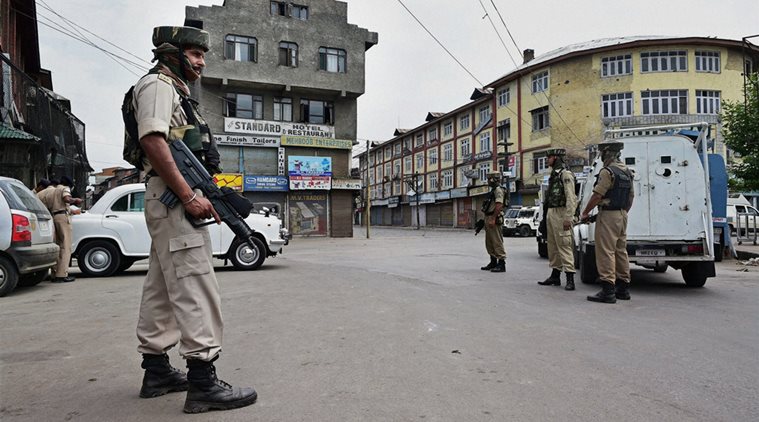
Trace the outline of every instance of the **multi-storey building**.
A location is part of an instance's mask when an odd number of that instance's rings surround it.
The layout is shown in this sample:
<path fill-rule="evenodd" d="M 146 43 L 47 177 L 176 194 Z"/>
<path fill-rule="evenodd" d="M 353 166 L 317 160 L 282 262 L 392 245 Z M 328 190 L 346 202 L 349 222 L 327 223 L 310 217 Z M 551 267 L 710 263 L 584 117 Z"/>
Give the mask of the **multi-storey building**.
<path fill-rule="evenodd" d="M 732 40 L 696 37 L 625 37 L 599 40 L 563 47 L 533 59 L 531 50 L 526 51 L 524 64 L 488 85 L 494 91 L 497 127 L 508 128 L 509 142 L 513 142 L 517 161 L 525 164 L 518 167 L 516 195 L 511 196 L 518 203 L 532 204 L 536 196 L 537 188 L 547 171 L 545 151 L 550 148 L 563 147 L 568 149 L 571 162 L 579 168 L 588 158 L 588 146 L 600 141 L 605 128 L 626 128 L 665 124 L 691 123 L 705 121 L 713 125 L 712 135 L 716 140 L 714 148 L 719 154 L 728 155 L 723 143 L 719 114 L 722 100 L 742 101 L 743 72 L 756 72 L 759 61 L 759 49 L 755 46 Z"/>
<path fill-rule="evenodd" d="M 372 206 L 372 224 L 416 225 L 415 205 L 418 198 L 422 225 L 470 227 L 479 208 L 478 197 L 487 191 L 483 177 L 492 169 L 499 169 L 510 177 L 511 204 L 535 205 L 541 181 L 548 173 L 546 150 L 559 147 L 568 149 L 568 163 L 578 172 L 588 163 L 590 146 L 601 141 L 604 128 L 624 128 L 666 124 L 707 122 L 713 125 L 714 151 L 730 156 L 723 143 L 719 113 L 722 100 L 742 101 L 743 74 L 759 69 L 759 47 L 737 41 L 712 38 L 624 37 L 567 46 L 535 58 L 532 50 L 525 50 L 524 64 L 474 93 L 470 103 L 448 113 L 430 113 L 425 123 L 412 130 L 395 132 L 394 137 L 370 150 L 368 167 Z M 422 181 L 419 197 L 408 195 L 408 184 L 399 183 L 417 173 Z M 446 165 L 446 146 L 452 142 L 453 164 Z M 399 176 L 394 172 L 396 160 L 403 163 Z M 508 167 L 503 155 L 506 143 L 508 147 Z M 362 158 L 361 169 L 365 177 L 366 163 Z"/>
<path fill-rule="evenodd" d="M 350 179 L 351 150 L 356 138 L 357 116 L 357 99 L 364 91 L 365 51 L 377 43 L 378 34 L 347 23 L 347 3 L 333 0 L 302 0 L 297 3 L 263 0 L 226 0 L 222 6 L 187 7 L 185 24 L 201 28 L 210 33 L 212 42 L 201 83 L 195 93 L 219 146 L 224 174 L 218 176 L 239 187 L 254 204 L 279 206 L 292 233 L 306 235 L 352 236 L 353 191 L 361 186 Z"/>
<path fill-rule="evenodd" d="M 397 129 L 393 138 L 371 149 L 368 154 L 368 167 L 365 153 L 360 158 L 360 167 L 363 180 L 368 180 L 372 207 L 371 224 L 396 225 L 425 225 L 455 227 L 469 227 L 473 224 L 482 199 L 489 190 L 485 182 L 487 173 L 497 168 L 497 151 L 503 151 L 503 147 L 497 147 L 493 121 L 493 97 L 490 90 L 474 90 L 470 103 L 446 113 L 428 113 L 425 123 L 413 129 Z"/>
<path fill-rule="evenodd" d="M 59 178 L 67 174 L 74 182 L 74 195 L 84 196 L 88 172 L 92 171 L 87 160 L 85 140 L 85 125 L 71 111 L 70 101 L 54 92 L 51 71 L 40 68 L 40 55 L 36 15 L 36 3 L 32 1 L 0 0 L 0 175 L 16 178 L 32 188 L 42 178 Z"/>

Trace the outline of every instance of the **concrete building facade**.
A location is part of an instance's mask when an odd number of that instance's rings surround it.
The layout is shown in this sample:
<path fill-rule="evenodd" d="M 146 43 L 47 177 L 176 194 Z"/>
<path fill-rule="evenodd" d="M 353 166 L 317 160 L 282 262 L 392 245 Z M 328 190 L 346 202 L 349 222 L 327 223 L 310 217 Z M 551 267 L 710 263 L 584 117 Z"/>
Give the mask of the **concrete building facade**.
<path fill-rule="evenodd" d="M 365 51 L 378 42 L 378 34 L 347 23 L 347 3 L 331 0 L 304 0 L 297 3 L 262 0 L 226 0 L 222 6 L 187 7 L 185 24 L 201 28 L 211 33 L 212 47 L 206 57 L 206 67 L 200 85 L 194 89 L 202 110 L 219 145 L 224 172 L 219 178 L 229 178 L 254 204 L 279 207 L 291 232 L 296 235 L 352 236 L 353 195 L 361 185 L 350 177 L 351 152 L 356 139 L 357 123 L 357 98 L 364 93 Z"/>

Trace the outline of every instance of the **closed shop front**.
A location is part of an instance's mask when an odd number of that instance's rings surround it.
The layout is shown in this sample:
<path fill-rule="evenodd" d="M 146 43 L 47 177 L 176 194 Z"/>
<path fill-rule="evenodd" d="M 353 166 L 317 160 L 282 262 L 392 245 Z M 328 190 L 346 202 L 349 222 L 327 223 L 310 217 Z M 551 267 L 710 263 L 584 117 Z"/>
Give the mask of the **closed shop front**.
<path fill-rule="evenodd" d="M 427 225 L 432 226 L 441 226 L 441 210 L 442 206 L 438 204 L 427 204 Z"/>
<path fill-rule="evenodd" d="M 328 193 L 323 191 L 304 191 L 300 192 L 290 192 L 288 196 L 288 204 L 290 228 L 293 235 L 306 235 L 327 236 L 329 232 L 328 220 L 329 210 Z"/>
<path fill-rule="evenodd" d="M 331 193 L 331 236 L 334 237 L 352 237 L 353 228 L 352 224 L 353 208 L 353 192 L 349 190 L 333 190 Z"/>
<path fill-rule="evenodd" d="M 447 201 L 439 204 L 440 212 L 440 225 L 443 227 L 454 227 L 454 201 Z"/>

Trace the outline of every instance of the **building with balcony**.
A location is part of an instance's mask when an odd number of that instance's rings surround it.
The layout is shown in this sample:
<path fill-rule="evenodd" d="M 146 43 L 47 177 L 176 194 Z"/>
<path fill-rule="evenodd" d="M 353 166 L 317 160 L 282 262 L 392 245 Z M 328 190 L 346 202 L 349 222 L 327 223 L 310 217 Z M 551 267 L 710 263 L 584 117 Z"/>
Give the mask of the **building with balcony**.
<path fill-rule="evenodd" d="M 185 24 L 201 28 L 210 33 L 212 46 L 206 57 L 206 66 L 200 84 L 194 87 L 194 92 L 219 146 L 224 174 L 218 176 L 240 181 L 237 186 L 254 204 L 278 207 L 284 211 L 284 220 L 294 235 L 352 236 L 353 195 L 361 186 L 351 179 L 351 153 L 357 130 L 357 98 L 364 93 L 365 51 L 377 43 L 378 34 L 347 23 L 347 3 L 333 0 L 304 0 L 297 3 L 263 0 L 226 0 L 222 6 L 187 7 Z"/>

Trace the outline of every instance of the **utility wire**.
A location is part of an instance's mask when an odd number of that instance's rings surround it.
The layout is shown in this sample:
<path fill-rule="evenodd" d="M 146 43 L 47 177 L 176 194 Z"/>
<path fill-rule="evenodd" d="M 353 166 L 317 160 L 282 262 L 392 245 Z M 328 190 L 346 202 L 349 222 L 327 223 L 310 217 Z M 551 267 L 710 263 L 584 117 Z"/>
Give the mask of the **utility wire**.
<path fill-rule="evenodd" d="M 482 2 L 482 0 L 478 0 L 485 14 L 486 15 L 482 18 L 487 17 L 489 21 L 505 50 L 515 67 L 519 66 L 518 65 L 511 53 L 507 47 L 505 42 L 496 28 L 496 27 L 487 10 Z"/>
<path fill-rule="evenodd" d="M 502 16 L 498 8 L 494 2 L 494 0 L 490 0 L 493 7 L 496 11 L 500 19 L 508 34 L 516 48 L 521 57 L 523 58 L 522 50 L 520 49 L 511 33 Z"/>
<path fill-rule="evenodd" d="M 440 41 L 410 10 L 403 2 L 402 0 L 397 0 L 401 5 L 416 21 L 446 52 L 457 64 L 479 84 L 480 87 L 485 85 L 469 71 Z"/>

